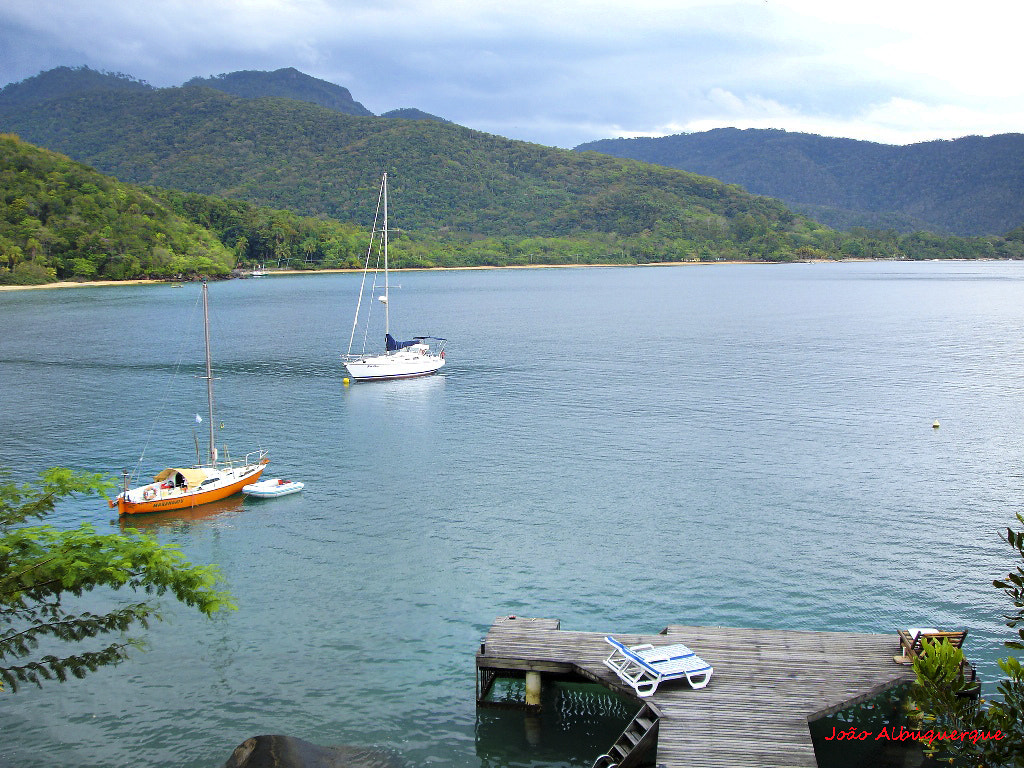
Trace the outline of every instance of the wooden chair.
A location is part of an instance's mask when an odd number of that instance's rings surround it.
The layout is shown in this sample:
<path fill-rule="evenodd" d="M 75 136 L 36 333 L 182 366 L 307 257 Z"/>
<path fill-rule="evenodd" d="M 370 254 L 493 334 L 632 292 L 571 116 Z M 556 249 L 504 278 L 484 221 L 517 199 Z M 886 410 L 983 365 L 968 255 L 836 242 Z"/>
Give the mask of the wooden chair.
<path fill-rule="evenodd" d="M 902 655 L 894 656 L 894 662 L 905 664 L 911 664 L 915 658 L 924 652 L 922 641 L 927 640 L 932 642 L 945 641 L 958 648 L 962 648 L 967 635 L 967 630 L 959 631 L 942 631 L 931 628 L 911 628 L 898 630 Z"/>

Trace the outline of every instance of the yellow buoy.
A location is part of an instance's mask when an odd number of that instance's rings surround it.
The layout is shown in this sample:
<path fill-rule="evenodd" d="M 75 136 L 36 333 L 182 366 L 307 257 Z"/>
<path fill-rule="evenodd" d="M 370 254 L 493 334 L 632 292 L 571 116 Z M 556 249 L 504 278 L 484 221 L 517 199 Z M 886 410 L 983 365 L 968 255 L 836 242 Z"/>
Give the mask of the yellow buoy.
<path fill-rule="evenodd" d="M 344 379 L 343 377 L 343 385 L 347 386 L 351 383 L 350 382 L 349 378 L 345 377 Z"/>

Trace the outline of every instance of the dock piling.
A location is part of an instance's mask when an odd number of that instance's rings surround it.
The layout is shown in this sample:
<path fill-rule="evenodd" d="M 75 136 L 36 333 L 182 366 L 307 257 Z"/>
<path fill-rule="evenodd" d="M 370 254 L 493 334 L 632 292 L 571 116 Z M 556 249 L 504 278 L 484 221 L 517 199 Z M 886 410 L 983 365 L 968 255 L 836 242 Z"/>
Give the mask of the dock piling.
<path fill-rule="evenodd" d="M 527 671 L 525 677 L 525 703 L 527 707 L 535 707 L 539 708 L 541 705 L 541 674 L 537 671 Z"/>

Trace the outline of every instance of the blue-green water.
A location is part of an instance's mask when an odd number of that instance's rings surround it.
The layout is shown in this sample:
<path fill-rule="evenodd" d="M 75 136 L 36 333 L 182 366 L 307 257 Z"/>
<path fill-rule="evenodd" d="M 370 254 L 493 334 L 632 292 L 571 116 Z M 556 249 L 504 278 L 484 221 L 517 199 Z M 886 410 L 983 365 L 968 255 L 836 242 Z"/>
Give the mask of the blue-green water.
<path fill-rule="evenodd" d="M 1013 564 L 999 533 L 1022 506 L 1022 341 L 1024 337 L 1024 263 L 903 263 L 423 272 L 401 274 L 391 299 L 398 335 L 435 334 L 450 338 L 445 373 L 428 379 L 343 386 L 339 354 L 347 344 L 359 276 L 314 275 L 211 284 L 219 441 L 237 456 L 261 445 L 272 453 L 269 474 L 305 481 L 304 493 L 271 501 L 232 499 L 191 513 L 132 519 L 196 561 L 220 563 L 240 610 L 211 622 L 168 603 L 168 621 L 146 633 L 152 649 L 86 679 L 0 697 L 0 766 L 219 766 L 247 736 L 280 732 L 318 743 L 381 747 L 413 766 L 585 765 L 609 745 L 586 734 L 556 750 L 528 741 L 506 751 L 494 734 L 523 723 L 475 711 L 474 652 L 495 615 L 559 617 L 565 629 L 654 633 L 669 623 L 894 633 L 897 626 L 970 627 L 967 649 L 986 677 L 996 676 L 1006 602 L 989 584 Z M 24 476 L 55 464 L 118 474 L 145 450 L 145 473 L 192 460 L 194 414 L 205 410 L 198 286 L 158 285 L 0 293 L 0 369 L 5 403 L 0 411 L 0 462 Z M 106 504 L 92 499 L 63 504 L 54 522 L 119 529 Z"/>

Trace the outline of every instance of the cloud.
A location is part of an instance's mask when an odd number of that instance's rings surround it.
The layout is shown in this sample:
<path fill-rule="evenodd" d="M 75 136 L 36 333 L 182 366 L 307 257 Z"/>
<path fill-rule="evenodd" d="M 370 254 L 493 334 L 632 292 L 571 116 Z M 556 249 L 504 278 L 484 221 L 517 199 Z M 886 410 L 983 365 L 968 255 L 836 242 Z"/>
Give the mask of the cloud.
<path fill-rule="evenodd" d="M 0 7 L 0 79 L 9 83 L 55 66 L 80 64 L 130 74 L 160 86 L 178 85 L 190 78 L 246 69 L 291 67 L 349 88 L 355 98 L 374 112 L 410 106 L 492 133 L 565 147 L 613 135 L 646 135 L 721 126 L 774 127 L 901 143 L 934 137 L 1019 130 L 1021 85 L 1017 77 L 1015 34 L 1024 21 L 1024 4 L 979 0 L 968 7 L 941 7 L 914 0 L 866 0 L 850 6 L 803 0 L 563 0 L 557 4 L 532 0 L 376 0 L 148 0 L 144 3 L 103 0 L 9 0 Z"/>

